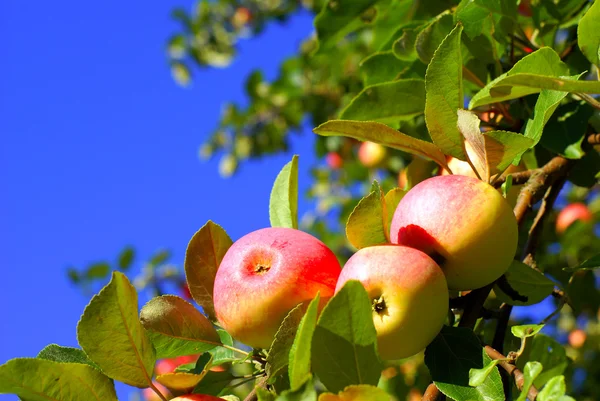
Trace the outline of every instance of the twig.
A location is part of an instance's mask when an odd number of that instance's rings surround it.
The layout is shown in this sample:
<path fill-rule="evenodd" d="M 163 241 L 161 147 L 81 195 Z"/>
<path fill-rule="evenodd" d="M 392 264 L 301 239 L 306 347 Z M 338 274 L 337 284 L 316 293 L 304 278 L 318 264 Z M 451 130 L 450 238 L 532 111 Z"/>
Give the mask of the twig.
<path fill-rule="evenodd" d="M 166 397 L 161 393 L 159 389 L 155 386 L 153 382 L 151 381 L 149 386 L 158 396 L 162 401 L 167 401 Z"/>
<path fill-rule="evenodd" d="M 470 70 L 465 66 L 463 66 L 462 69 L 464 74 L 467 79 L 474 83 L 478 86 L 482 88 L 485 87 L 485 83 L 484 83 Z"/>
<path fill-rule="evenodd" d="M 599 110 L 600 110 L 600 102 L 590 95 L 585 93 L 584 93 L 577 92 L 572 94 L 580 98 L 585 101 L 593 107 Z"/>
<path fill-rule="evenodd" d="M 445 399 L 445 395 L 439 391 L 439 390 L 434 383 L 431 383 L 427 388 L 422 399 L 422 401 L 441 401 Z"/>
<path fill-rule="evenodd" d="M 260 379 L 252 390 L 244 399 L 244 401 L 257 401 L 258 398 L 256 389 L 259 387 L 264 388 L 267 382 L 268 378 L 269 377 L 265 377 L 261 379 Z"/>
<path fill-rule="evenodd" d="M 587 138 L 587 142 L 591 145 L 600 145 L 600 133 L 593 133 L 595 134 L 590 134 Z"/>
<path fill-rule="evenodd" d="M 517 388 L 521 391 L 523 387 L 525 379 L 523 374 L 514 364 L 507 360 L 507 357 L 502 354 L 493 348 L 489 346 L 485 346 L 485 350 L 487 354 L 491 359 L 501 361 L 497 364 L 502 367 L 508 374 L 514 378 Z M 536 399 L 538 392 L 536 388 L 532 385 L 528 391 L 527 397 L 530 401 L 534 401 Z"/>

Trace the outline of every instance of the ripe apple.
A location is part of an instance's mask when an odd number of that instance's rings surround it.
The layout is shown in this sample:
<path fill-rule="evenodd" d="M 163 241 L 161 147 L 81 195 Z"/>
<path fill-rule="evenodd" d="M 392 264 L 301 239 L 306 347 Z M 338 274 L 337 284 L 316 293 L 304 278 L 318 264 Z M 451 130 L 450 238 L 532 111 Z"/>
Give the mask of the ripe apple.
<path fill-rule="evenodd" d="M 361 163 L 366 167 L 374 167 L 380 164 L 384 159 L 386 155 L 386 148 L 379 144 L 372 142 L 367 142 L 362 143 L 359 148 L 358 153 L 358 158 Z"/>
<path fill-rule="evenodd" d="M 157 376 L 173 372 L 179 365 L 176 360 L 175 358 L 171 358 L 167 359 L 163 359 L 158 361 L 155 367 L 155 373 Z"/>
<path fill-rule="evenodd" d="M 593 215 L 585 204 L 579 202 L 575 203 L 571 203 L 561 210 L 557 218 L 556 223 L 556 232 L 560 234 L 564 233 L 568 227 L 576 221 L 580 220 L 584 222 L 589 222 L 593 219 Z"/>
<path fill-rule="evenodd" d="M 587 336 L 586 332 L 584 330 L 580 329 L 575 329 L 569 333 L 568 340 L 569 344 L 574 348 L 577 349 L 582 347 L 585 343 Z"/>
<path fill-rule="evenodd" d="M 156 393 L 152 388 L 145 388 L 142 392 L 142 396 L 144 400 L 149 401 L 162 401 L 162 400 Z M 171 394 L 167 388 L 161 384 L 153 380 L 153 384 L 161 393 L 169 398 L 170 394 Z"/>
<path fill-rule="evenodd" d="M 209 395 L 197 394 L 189 394 L 187 395 L 183 395 L 172 399 L 171 401 L 223 401 L 223 399 L 221 398 Z"/>
<path fill-rule="evenodd" d="M 338 281 L 335 291 L 339 291 L 348 280 L 358 280 L 363 284 L 372 302 L 373 320 L 377 332 L 378 350 L 382 359 L 399 359 L 408 357 L 418 353 L 428 345 L 440 331 L 446 319 L 449 303 L 449 296 L 445 277 L 438 265 L 425 253 L 409 247 L 393 245 L 381 245 L 361 249 L 346 262 Z"/>
<path fill-rule="evenodd" d="M 516 219 L 510 206 L 497 190 L 485 182 L 469 177 L 458 175 L 432 177 L 418 184 L 404 196 L 398 205 L 392 220 L 390 236 L 392 243 L 409 246 L 427 253 L 440 265 L 445 274 L 449 290 L 471 290 L 485 286 L 500 277 L 510 266 L 517 248 L 518 230 Z"/>
<path fill-rule="evenodd" d="M 252 14 L 250 10 L 248 8 L 244 7 L 240 7 L 238 8 L 237 8 L 232 18 L 232 22 L 235 27 L 241 28 L 252 20 Z"/>
<path fill-rule="evenodd" d="M 341 156 L 338 153 L 334 152 L 329 152 L 326 156 L 326 162 L 329 167 L 333 169 L 338 169 L 342 167 L 343 165 L 343 160 Z"/>
<path fill-rule="evenodd" d="M 246 235 L 234 243 L 226 253 L 216 273 L 213 294 L 216 317 L 223 328 L 239 341 L 256 348 L 269 348 L 280 325 L 289 311 L 299 304 L 312 299 L 320 292 L 322 307 L 334 293 L 335 287 L 341 268 L 337 258 L 327 246 L 315 237 L 301 231 L 289 228 L 264 228 Z"/>

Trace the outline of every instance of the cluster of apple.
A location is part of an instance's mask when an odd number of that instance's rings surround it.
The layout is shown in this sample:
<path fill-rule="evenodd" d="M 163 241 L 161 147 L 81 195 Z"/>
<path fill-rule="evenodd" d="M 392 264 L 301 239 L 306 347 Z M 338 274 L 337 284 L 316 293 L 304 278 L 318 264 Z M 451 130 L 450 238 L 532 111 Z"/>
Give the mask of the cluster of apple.
<path fill-rule="evenodd" d="M 310 300 L 320 293 L 322 306 L 349 280 L 359 280 L 365 288 L 372 302 L 373 320 L 377 333 L 379 354 L 384 359 L 400 359 L 419 353 L 433 340 L 445 322 L 448 310 L 449 290 L 472 290 L 492 283 L 508 269 L 516 251 L 518 235 L 517 223 L 511 207 L 497 190 L 481 180 L 459 175 L 448 175 L 429 178 L 412 188 L 399 203 L 393 217 L 390 234 L 391 244 L 361 248 L 348 260 L 343 269 L 332 251 L 317 238 L 298 230 L 287 228 L 265 228 L 246 235 L 234 243 L 223 258 L 215 278 L 213 296 L 216 316 L 221 326 L 239 341 L 255 348 L 268 348 L 285 316 L 297 305 Z"/>

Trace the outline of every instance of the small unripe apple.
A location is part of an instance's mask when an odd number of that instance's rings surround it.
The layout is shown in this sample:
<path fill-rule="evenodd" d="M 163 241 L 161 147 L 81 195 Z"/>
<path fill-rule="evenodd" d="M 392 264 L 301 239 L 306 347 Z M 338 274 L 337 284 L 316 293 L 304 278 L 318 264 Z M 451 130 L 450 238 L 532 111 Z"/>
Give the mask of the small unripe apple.
<path fill-rule="evenodd" d="M 380 245 L 361 249 L 346 262 L 338 281 L 335 291 L 339 291 L 348 280 L 359 280 L 365 288 L 372 302 L 373 320 L 377 333 L 378 350 L 382 359 L 399 359 L 408 357 L 421 351 L 431 342 L 441 329 L 447 316 L 449 297 L 445 277 L 438 265 L 428 256 L 422 252 L 408 247 L 393 245 Z"/>
<path fill-rule="evenodd" d="M 319 291 L 322 307 L 333 294 L 341 268 L 335 255 L 323 242 L 304 232 L 289 228 L 265 228 L 246 235 L 234 243 L 226 253 L 219 267 L 215 278 L 213 294 L 216 317 L 223 328 L 239 341 L 255 348 L 269 348 L 280 325 L 289 311 L 299 304 L 313 299 Z"/>
<path fill-rule="evenodd" d="M 583 222 L 589 222 L 593 219 L 593 215 L 585 204 L 577 202 L 579 203 L 571 203 L 561 210 L 557 218 L 556 223 L 556 231 L 559 235 L 566 231 L 567 228 L 576 221 L 580 220 Z"/>
<path fill-rule="evenodd" d="M 362 143 L 359 148 L 358 153 L 358 158 L 361 163 L 366 167 L 374 167 L 380 164 L 385 158 L 387 152 L 385 147 L 377 143 L 367 141 Z"/>
<path fill-rule="evenodd" d="M 172 399 L 171 401 L 224 401 L 222 400 L 224 399 L 209 395 L 197 394 L 189 394 L 187 395 L 183 395 Z"/>
<path fill-rule="evenodd" d="M 338 169 L 342 167 L 343 165 L 343 160 L 341 156 L 338 153 L 334 152 L 329 152 L 326 156 L 326 162 L 329 167 L 333 169 Z"/>
<path fill-rule="evenodd" d="M 518 231 L 516 219 L 510 206 L 498 191 L 488 184 L 475 178 L 458 175 L 432 177 L 418 184 L 404 196 L 398 205 L 393 217 L 390 235 L 392 243 L 409 246 L 425 252 L 438 262 L 445 274 L 449 290 L 470 290 L 482 287 L 491 283 L 502 275 L 510 265 L 517 249 Z"/>

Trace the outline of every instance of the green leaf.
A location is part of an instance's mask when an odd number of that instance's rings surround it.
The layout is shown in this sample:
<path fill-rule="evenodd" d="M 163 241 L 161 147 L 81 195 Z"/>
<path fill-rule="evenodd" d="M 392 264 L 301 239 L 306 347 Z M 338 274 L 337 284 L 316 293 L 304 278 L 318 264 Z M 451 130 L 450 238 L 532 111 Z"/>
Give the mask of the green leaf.
<path fill-rule="evenodd" d="M 517 366 L 523 371 L 524 364 L 529 361 L 537 361 L 544 367 L 544 371 L 537 376 L 534 381 L 534 385 L 539 389 L 549 380 L 555 376 L 563 374 L 568 364 L 565 348 L 553 338 L 541 333 L 539 333 L 532 338 L 527 340 L 528 342 L 524 352 L 521 357 L 517 360 Z"/>
<path fill-rule="evenodd" d="M 600 268 L 600 254 L 598 254 L 585 261 L 579 265 L 574 267 L 568 268 L 570 267 L 564 268 L 562 269 L 565 271 L 570 272 L 574 272 L 580 270 L 593 270 L 599 268 Z"/>
<path fill-rule="evenodd" d="M 444 326 L 439 334 L 425 350 L 425 363 L 429 369 L 434 382 L 440 391 L 449 397 L 457 401 L 476 400 L 482 401 L 491 400 L 504 400 L 503 384 L 498 371 L 495 366 L 482 383 L 476 387 L 469 386 L 469 373 L 471 369 L 481 369 L 490 363 L 491 359 L 486 353 L 473 331 L 467 328 Z"/>
<path fill-rule="evenodd" d="M 360 249 L 365 247 L 388 243 L 389 229 L 387 225 L 388 221 L 388 215 L 385 202 L 384 195 L 378 183 L 375 181 L 373 185 L 373 191 L 368 195 L 362 198 L 351 213 L 346 224 L 346 233 L 348 240 L 355 248 Z"/>
<path fill-rule="evenodd" d="M 213 302 L 213 294 L 214 280 L 219 266 L 226 252 L 231 246 L 233 242 L 222 227 L 209 220 L 208 222 L 197 231 L 191 239 L 187 246 L 184 264 L 187 284 L 194 300 L 200 305 L 212 321 L 216 320 Z"/>
<path fill-rule="evenodd" d="M 273 377 L 281 373 L 289 364 L 289 354 L 291 349 L 301 320 L 305 313 L 307 304 L 301 303 L 291 310 L 284 319 L 279 328 L 270 347 L 267 358 L 267 373 L 269 377 Z"/>
<path fill-rule="evenodd" d="M 226 389 L 235 378 L 230 371 L 217 372 L 209 370 L 199 383 L 193 389 L 192 393 L 197 394 L 203 394 L 217 396 L 224 394 Z"/>
<path fill-rule="evenodd" d="M 426 25 L 422 25 L 419 21 L 401 29 L 401 34 L 393 43 L 392 47 L 395 57 L 403 61 L 414 61 L 418 56 L 416 51 L 415 44 L 419 33 L 424 29 Z"/>
<path fill-rule="evenodd" d="M 395 80 L 399 78 L 401 74 L 409 68 L 411 63 L 397 59 L 391 51 L 375 53 L 364 59 L 359 65 L 364 84 L 367 87 L 373 85 Z"/>
<path fill-rule="evenodd" d="M 506 280 L 502 278 L 498 280 L 494 286 L 494 292 L 500 301 L 513 305 L 519 306 L 532 305 L 540 302 L 552 293 L 554 287 L 554 283 L 540 272 L 535 270 L 521 262 L 514 260 L 504 276 Z"/>
<path fill-rule="evenodd" d="M 464 160 L 463 141 L 457 126 L 458 122 L 457 110 L 463 107 L 462 61 L 461 52 L 461 38 L 462 26 L 458 24 L 442 42 L 431 60 L 427 69 L 425 81 L 426 93 L 425 118 L 428 130 L 434 143 L 445 153 Z"/>
<path fill-rule="evenodd" d="M 18 358 L 11 360 L 0 366 L 0 393 L 14 394 L 28 401 L 78 401 L 82 400 L 117 401 L 117 397 L 112 381 L 98 370 L 86 364 L 57 362 L 43 359 Z"/>
<path fill-rule="evenodd" d="M 554 86 L 560 86 L 559 82 L 563 82 L 558 77 L 569 75 L 569 70 L 567 65 L 561 61 L 557 53 L 552 49 L 548 47 L 544 47 L 524 57 L 519 61 L 506 73 L 501 75 L 489 83 L 476 94 L 472 98 L 469 105 L 469 109 L 492 103 L 500 102 L 521 97 L 538 92 L 542 89 L 557 89 L 556 87 L 552 88 L 532 87 L 520 86 L 512 87 L 515 83 L 508 80 L 521 77 L 522 78 L 532 79 L 536 82 L 543 80 L 555 82 Z"/>
<path fill-rule="evenodd" d="M 312 340 L 317 322 L 318 309 L 320 300 L 320 295 L 318 294 L 310 303 L 298 326 L 297 333 L 289 353 L 289 365 L 288 369 L 290 386 L 293 390 L 299 388 L 309 379 L 311 370 L 311 354 Z"/>
<path fill-rule="evenodd" d="M 86 364 L 100 370 L 96 364 L 92 362 L 84 352 L 80 348 L 65 347 L 54 344 L 50 344 L 42 349 L 38 354 L 37 358 L 56 362 L 69 363 L 77 363 Z"/>
<path fill-rule="evenodd" d="M 229 348 L 221 347 L 217 347 L 208 351 L 213 355 L 212 363 L 211 361 L 212 366 L 217 366 L 222 364 L 231 362 L 236 360 L 235 354 L 233 350 Z M 229 347 L 233 347 L 233 339 L 230 334 L 224 330 L 220 329 L 217 332 L 219 336 L 221 343 Z"/>
<path fill-rule="evenodd" d="M 257 401 L 275 401 L 276 399 L 276 394 L 261 387 L 256 387 L 255 390 L 256 388 Z"/>
<path fill-rule="evenodd" d="M 158 358 L 169 358 L 200 353 L 211 349 L 221 344 L 219 336 L 209 320 L 188 302 L 179 297 L 171 295 L 165 295 L 151 299 L 142 309 L 140 315 L 140 321 L 151 337 Z"/>
<path fill-rule="evenodd" d="M 435 17 L 435 19 L 427 26 L 418 33 L 415 43 L 415 48 L 419 58 L 424 64 L 429 64 L 435 52 L 443 41 L 455 27 L 453 17 L 450 11 L 444 11 L 443 13 Z"/>
<path fill-rule="evenodd" d="M 208 367 L 213 366 L 212 363 L 213 356 L 208 352 L 202 354 L 195 363 L 191 363 L 180 365 L 175 368 L 175 372 L 190 373 L 196 374 L 200 374 Z"/>
<path fill-rule="evenodd" d="M 569 102 L 559 108 L 546 125 L 542 136 L 540 142 L 546 149 L 570 159 L 581 159 L 585 154 L 582 145 L 588 132 L 588 122 L 594 112 L 593 108 L 589 107 L 585 102 Z"/>
<path fill-rule="evenodd" d="M 325 123 L 314 129 L 314 132 L 323 136 L 343 136 L 357 139 L 363 141 L 369 141 L 378 143 L 385 146 L 401 150 L 428 158 L 434 161 L 443 167 L 447 167 L 445 156 L 437 146 L 429 142 L 414 138 L 398 131 L 383 124 L 375 122 L 349 121 L 341 120 L 333 120 Z"/>
<path fill-rule="evenodd" d="M 483 134 L 485 138 L 485 145 L 489 164 L 493 167 L 491 171 L 503 171 L 521 154 L 533 146 L 533 141 L 525 136 L 515 133 L 507 131 L 488 131 Z"/>
<path fill-rule="evenodd" d="M 149 337 L 138 320 L 138 296 L 136 290 L 123 273 L 113 272 L 111 282 L 95 295 L 85 309 L 77 327 L 77 336 L 79 344 L 92 361 L 97 364 L 108 377 L 136 387 L 146 387 L 150 386 L 153 369 L 156 359 L 156 354 Z"/>
<path fill-rule="evenodd" d="M 566 390 L 565 379 L 563 375 L 553 377 L 549 380 L 538 394 L 536 400 L 541 401 L 559 401 L 565 394 Z"/>
<path fill-rule="evenodd" d="M 298 228 L 298 214 L 297 210 L 298 194 L 298 156 L 294 155 L 291 162 L 287 163 L 278 175 L 275 181 L 271 192 L 269 210 L 271 226 L 276 227 Z"/>
<path fill-rule="evenodd" d="M 340 114 L 340 119 L 347 120 L 376 121 L 386 123 L 396 123 L 400 120 L 405 119 L 409 119 L 423 113 L 425 108 L 425 82 L 421 79 L 403 79 L 395 81 L 382 83 L 366 87 L 360 92 Z"/>
<path fill-rule="evenodd" d="M 324 393 L 320 395 L 318 401 L 391 401 L 392 397 L 387 392 L 380 388 L 368 385 L 355 385 L 346 387 L 343 391 L 338 393 L 339 394 Z"/>
<path fill-rule="evenodd" d="M 468 1 L 462 0 L 456 11 L 456 20 L 461 22 L 464 26 L 465 32 L 469 38 L 473 39 L 482 34 L 486 34 L 499 33 L 499 37 L 513 32 L 516 23 L 517 13 L 516 1 L 488 0 L 482 0 Z"/>
<path fill-rule="evenodd" d="M 495 371 L 496 366 L 501 360 L 492 360 L 486 364 L 483 368 L 479 369 L 471 368 L 469 371 L 469 386 L 473 387 L 477 387 L 482 385 L 490 374 Z"/>
<path fill-rule="evenodd" d="M 530 324 L 528 325 L 523 325 L 515 326 L 511 327 L 511 333 L 516 337 L 523 339 L 534 336 L 541 331 L 544 326 L 543 324 L 541 325 Z"/>
<path fill-rule="evenodd" d="M 359 281 L 349 281 L 329 302 L 321 314 L 313 337 L 312 350 L 312 362 L 314 371 L 328 390 L 335 392 L 341 391 L 347 386 L 355 384 L 377 384 L 382 366 L 376 350 L 377 335 L 374 327 L 370 300 L 365 289 Z"/>
<path fill-rule="evenodd" d="M 276 401 L 317 401 L 317 395 L 312 379 L 309 377 L 299 388 L 287 390 L 282 392 L 280 396 L 276 398 Z"/>
<path fill-rule="evenodd" d="M 386 217 L 385 227 L 391 227 L 391 223 L 396 209 L 399 203 L 404 196 L 408 192 L 398 188 L 394 188 L 387 193 L 384 198 L 385 204 L 385 208 L 387 216 Z M 389 236 L 389 228 L 386 232 Z"/>
<path fill-rule="evenodd" d="M 361 20 L 361 16 L 377 3 L 377 0 L 337 0 L 323 2 L 323 7 L 319 13 L 315 18 L 314 23 L 316 29 L 319 46 L 319 50 L 325 50 L 333 46 L 347 34 L 361 27 L 365 23 Z"/>
<path fill-rule="evenodd" d="M 110 264 L 103 262 L 101 263 L 95 263 L 89 266 L 86 271 L 85 275 L 87 279 L 101 279 L 107 277 L 110 273 Z"/>
<path fill-rule="evenodd" d="M 598 24 L 600 20 L 600 4 L 598 1 L 594 1 L 591 6 L 579 22 L 577 34 L 579 48 L 589 61 L 599 67 L 600 67 L 600 31 L 598 28 Z"/>
<path fill-rule="evenodd" d="M 508 193 L 509 194 L 512 187 L 513 178 L 511 174 L 510 174 L 506 176 L 506 180 L 505 181 L 502 185 L 501 188 L 503 197 L 506 198 L 508 197 Z"/>
<path fill-rule="evenodd" d="M 522 389 L 517 401 L 526 401 L 528 392 L 532 385 L 536 377 L 541 373 L 543 368 L 541 363 L 533 361 L 531 362 L 526 362 L 523 373 L 524 375 L 524 381 Z"/>
<path fill-rule="evenodd" d="M 150 266 L 155 267 L 163 264 L 169 259 L 171 255 L 170 251 L 166 250 L 160 250 L 153 255 L 151 259 L 148 263 Z"/>
<path fill-rule="evenodd" d="M 118 258 L 118 266 L 121 271 L 127 271 L 132 265 L 132 263 L 135 257 L 135 251 L 133 247 L 129 246 L 126 246 L 121 252 Z"/>

